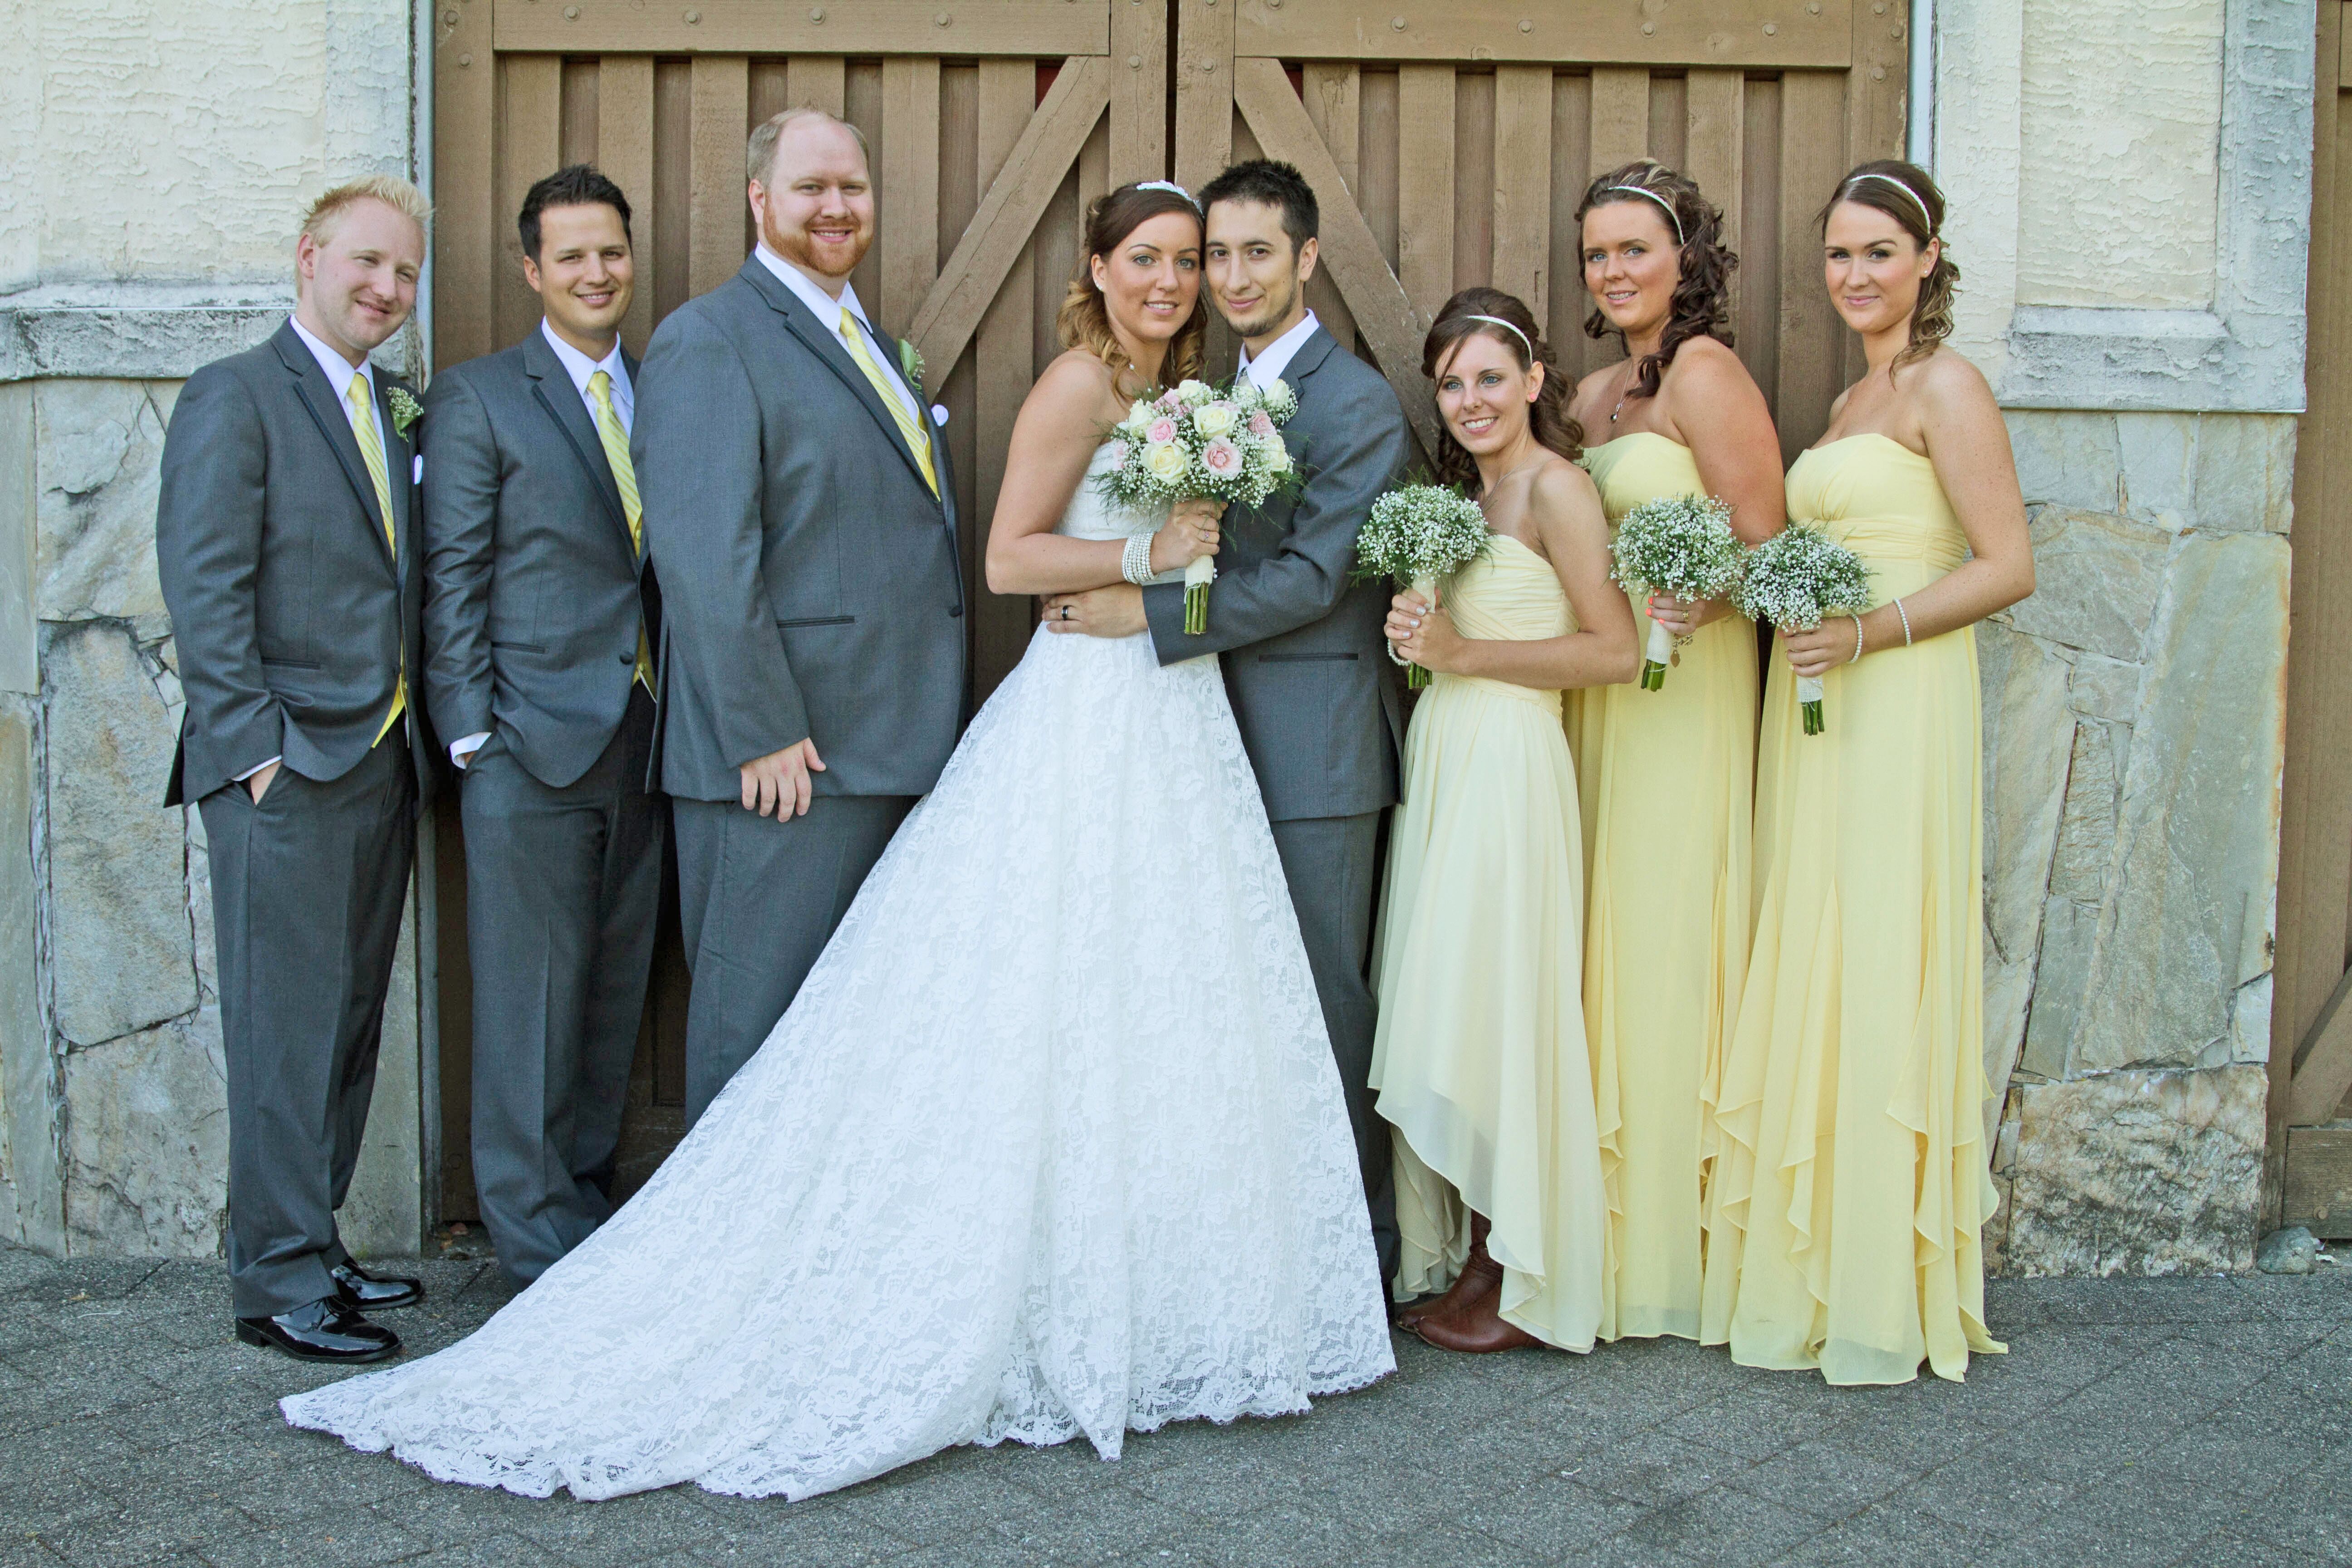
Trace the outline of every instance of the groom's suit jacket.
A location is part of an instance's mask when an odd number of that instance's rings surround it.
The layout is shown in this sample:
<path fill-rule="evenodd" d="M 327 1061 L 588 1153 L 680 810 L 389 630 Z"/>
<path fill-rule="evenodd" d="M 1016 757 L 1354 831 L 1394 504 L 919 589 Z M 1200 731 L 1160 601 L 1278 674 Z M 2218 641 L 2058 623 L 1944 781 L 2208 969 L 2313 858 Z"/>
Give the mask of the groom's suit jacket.
<path fill-rule="evenodd" d="M 411 708 L 407 728 L 421 790 L 431 787 L 417 660 L 424 584 L 413 485 L 414 447 L 390 416 L 391 392 L 406 384 L 378 367 L 376 400 L 397 549 L 389 548 L 373 485 L 342 400 L 289 322 L 263 344 L 202 367 L 185 384 L 174 407 L 162 465 L 156 542 L 161 584 L 171 615 L 186 708 L 164 804 L 192 804 L 276 755 L 294 773 L 321 784 L 341 778 L 373 748 L 405 664 Z"/>
<path fill-rule="evenodd" d="M 425 491 L 426 694 L 435 725 L 445 741 L 499 731 L 525 769 L 551 788 L 572 785 L 596 763 L 623 722 L 634 674 L 640 625 L 658 638 L 661 605 L 656 578 L 631 538 L 621 495 L 593 423 L 556 353 L 537 325 L 514 347 L 446 370 L 435 378 L 426 404 Z M 624 355 L 632 386 L 641 382 L 640 366 Z"/>
<path fill-rule="evenodd" d="M 632 443 L 650 553 L 660 573 L 666 607 L 661 659 L 661 784 L 674 797 L 737 800 L 740 764 L 810 738 L 827 767 L 813 778 L 819 795 L 919 795 L 930 790 L 956 742 L 963 701 L 965 622 L 949 450 L 928 416 L 921 421 L 941 489 L 934 498 L 887 407 L 835 334 L 753 257 L 731 280 L 677 309 L 656 330 L 643 364 Z"/>
<path fill-rule="evenodd" d="M 1395 804 L 1402 735 L 1402 703 L 1381 630 L 1391 591 L 1381 583 L 1350 583 L 1357 536 L 1374 500 L 1402 474 L 1411 455 L 1409 427 L 1394 394 L 1383 378 L 1319 327 L 1292 358 L 1282 377 L 1297 393 L 1298 408 L 1282 433 L 1306 479 L 1302 488 L 1250 510 L 1228 510 L 1203 634 L 1184 634 L 1181 584 L 1147 586 L 1143 597 L 1156 655 L 1165 664 L 1207 653 L 1221 653 L 1234 715 L 1272 821 L 1352 816 Z"/>

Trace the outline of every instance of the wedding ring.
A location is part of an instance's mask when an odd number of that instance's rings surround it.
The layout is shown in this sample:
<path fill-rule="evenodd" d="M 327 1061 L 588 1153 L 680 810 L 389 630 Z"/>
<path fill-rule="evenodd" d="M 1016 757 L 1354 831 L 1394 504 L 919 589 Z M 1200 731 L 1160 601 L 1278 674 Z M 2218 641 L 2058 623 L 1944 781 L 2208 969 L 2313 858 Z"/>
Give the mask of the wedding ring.
<path fill-rule="evenodd" d="M 1060 607 L 1060 618 L 1065 621 L 1071 619 L 1071 607 L 1066 605 Z"/>

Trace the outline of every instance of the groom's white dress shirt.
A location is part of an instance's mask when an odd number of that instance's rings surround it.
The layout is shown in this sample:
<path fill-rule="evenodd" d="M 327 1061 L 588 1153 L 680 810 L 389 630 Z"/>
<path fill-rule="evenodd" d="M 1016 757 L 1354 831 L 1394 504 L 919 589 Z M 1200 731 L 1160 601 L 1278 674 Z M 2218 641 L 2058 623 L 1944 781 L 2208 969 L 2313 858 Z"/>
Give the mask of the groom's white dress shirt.
<path fill-rule="evenodd" d="M 823 325 L 839 334 L 841 314 L 845 306 L 865 331 L 872 357 L 883 366 L 891 395 L 902 412 L 920 421 L 923 411 L 916 397 L 907 390 L 896 356 L 880 342 L 851 284 L 845 282 L 839 299 L 833 298 L 810 278 L 762 242 L 754 249 L 757 259 L 804 303 Z"/>
<path fill-rule="evenodd" d="M 1239 368 L 1263 391 L 1279 379 L 1290 362 L 1320 325 L 1311 308 L 1298 322 L 1270 344 L 1263 354 L 1251 358 L 1244 353 Z"/>

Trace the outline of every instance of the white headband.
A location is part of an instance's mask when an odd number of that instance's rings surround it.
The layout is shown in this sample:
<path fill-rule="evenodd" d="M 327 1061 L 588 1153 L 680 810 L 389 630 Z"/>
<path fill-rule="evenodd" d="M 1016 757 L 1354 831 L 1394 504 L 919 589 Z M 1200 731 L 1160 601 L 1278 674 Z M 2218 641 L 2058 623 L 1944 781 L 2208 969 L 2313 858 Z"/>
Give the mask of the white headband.
<path fill-rule="evenodd" d="M 1607 192 L 1622 192 L 1641 195 L 1655 203 L 1665 212 L 1673 225 L 1678 247 L 1686 243 L 1679 216 L 1672 204 L 1657 193 L 1643 187 L 1622 184 L 1606 187 Z"/>
<path fill-rule="evenodd" d="M 1507 320 L 1489 315 L 1473 313 L 1465 315 L 1464 319 L 1493 324 L 1507 330 L 1519 339 L 1526 347 L 1531 364 L 1538 357 L 1526 333 Z"/>
<path fill-rule="evenodd" d="M 1892 175 L 1874 171 L 1869 171 L 1851 175 L 1846 183 L 1850 194 L 1853 184 L 1863 180 L 1876 180 L 1892 185 L 1907 196 L 1918 210 L 1931 239 L 1935 237 L 1937 226 L 1936 221 L 1919 195 L 1905 183 Z"/>
<path fill-rule="evenodd" d="M 1178 184 L 1163 179 L 1138 183 L 1137 189 L 1166 191 L 1180 195 L 1199 211 L 1199 204 L 1190 192 Z"/>

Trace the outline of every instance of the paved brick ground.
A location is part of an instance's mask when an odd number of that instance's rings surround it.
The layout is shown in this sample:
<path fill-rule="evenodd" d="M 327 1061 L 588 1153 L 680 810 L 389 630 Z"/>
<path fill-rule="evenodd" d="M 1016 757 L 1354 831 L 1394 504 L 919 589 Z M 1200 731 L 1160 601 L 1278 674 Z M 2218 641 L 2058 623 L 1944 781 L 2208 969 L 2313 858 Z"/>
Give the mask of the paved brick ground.
<path fill-rule="evenodd" d="M 1681 1342 L 1630 1342 L 1590 1356 L 1450 1357 L 1405 1341 L 1397 1378 L 1295 1420 L 1187 1427 L 1131 1439 L 1124 1460 L 1100 1464 L 1085 1448 L 961 1450 L 807 1505 L 722 1499 L 685 1489 L 587 1506 L 439 1485 L 396 1463 L 283 1427 L 272 1402 L 320 1374 L 234 1342 L 217 1264 L 56 1263 L 0 1249 L 0 1565 L 498 1564 L 776 1563 L 919 1568 L 946 1564 L 1439 1564 L 1451 1568 L 1559 1563 L 2192 1564 L 2233 1568 L 2352 1562 L 2352 1268 L 2297 1279 L 1999 1282 L 1990 1309 L 2013 1353 L 1979 1362 L 1968 1384 L 1832 1391 L 1810 1376 L 1754 1373 Z M 481 1262 L 434 1260 L 426 1306 L 391 1317 L 418 1350 L 436 1348 L 480 1322 L 506 1296 Z"/>

